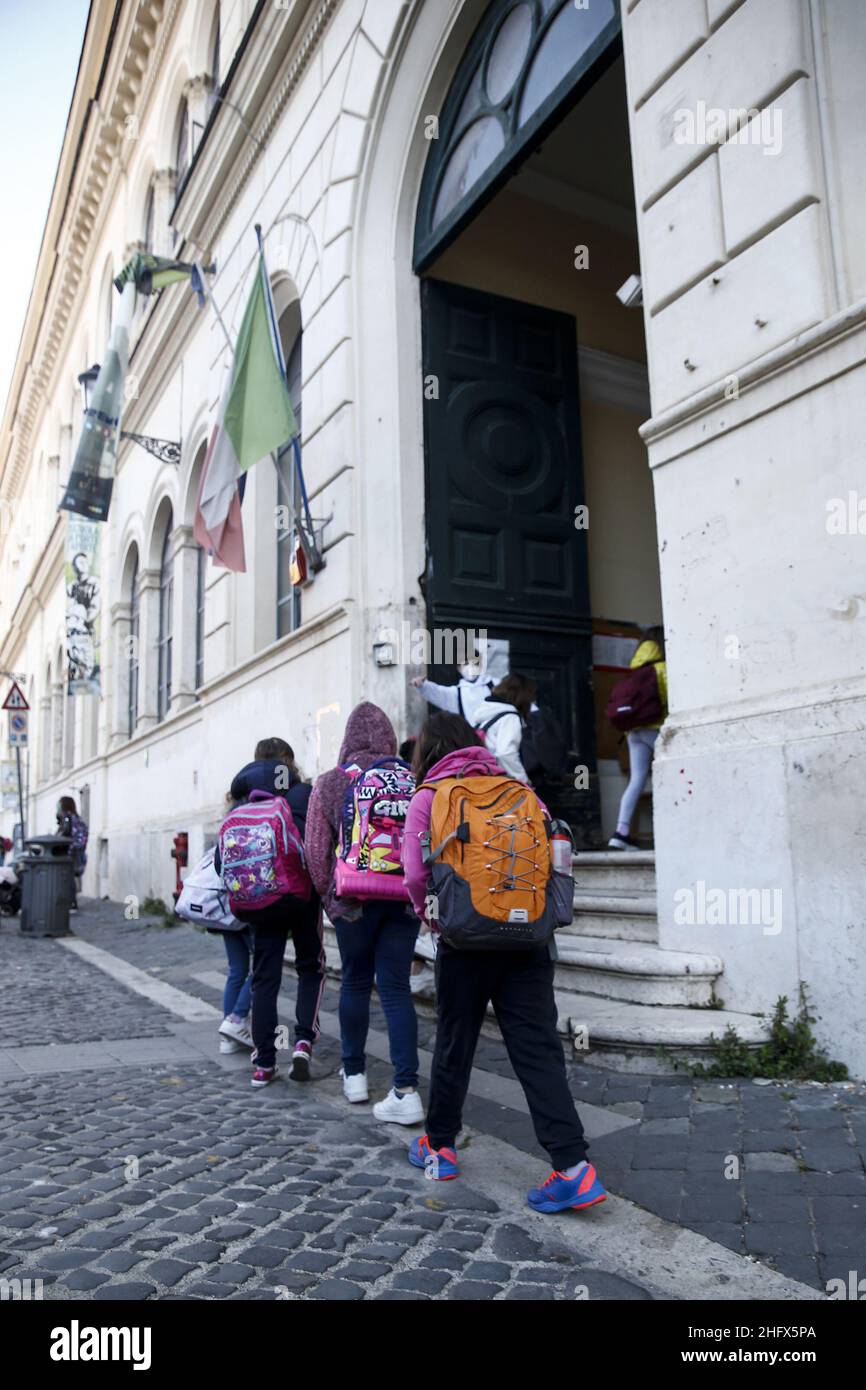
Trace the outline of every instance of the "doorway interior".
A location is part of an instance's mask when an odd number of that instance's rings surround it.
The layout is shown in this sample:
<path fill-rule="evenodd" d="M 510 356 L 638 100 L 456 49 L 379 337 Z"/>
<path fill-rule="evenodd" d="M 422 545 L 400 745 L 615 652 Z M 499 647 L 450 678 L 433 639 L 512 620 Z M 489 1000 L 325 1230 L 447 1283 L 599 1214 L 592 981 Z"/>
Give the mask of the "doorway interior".
<path fill-rule="evenodd" d="M 616 291 L 640 270 L 624 73 L 618 24 L 595 5 L 594 29 L 575 30 L 583 11 L 539 0 L 513 5 L 494 0 L 473 38 L 442 112 L 441 147 L 431 158 L 420 197 L 416 264 L 421 283 L 425 381 L 436 380 L 438 394 L 425 398 L 426 598 L 429 625 L 482 629 L 509 646 L 510 667 L 531 675 L 567 733 L 575 775 L 547 791 L 585 848 L 603 845 L 611 831 L 626 768 L 623 742 L 604 717 L 605 700 L 635 648 L 641 628 L 663 621 L 652 481 L 638 427 L 649 415 L 645 340 L 641 307 L 621 303 Z M 551 92 L 538 139 L 494 155 L 492 180 L 486 182 L 484 148 L 466 163 L 466 141 L 489 143 L 493 116 L 513 130 L 556 23 L 587 39 L 580 59 Z M 651 843 L 651 802 L 645 797 L 633 830 L 639 839 Z M 438 249 L 430 226 L 448 202 Z M 453 170 L 463 159 L 462 184 Z M 512 59 L 503 73 L 502 51 Z M 454 678 L 441 669 L 433 679 Z"/>

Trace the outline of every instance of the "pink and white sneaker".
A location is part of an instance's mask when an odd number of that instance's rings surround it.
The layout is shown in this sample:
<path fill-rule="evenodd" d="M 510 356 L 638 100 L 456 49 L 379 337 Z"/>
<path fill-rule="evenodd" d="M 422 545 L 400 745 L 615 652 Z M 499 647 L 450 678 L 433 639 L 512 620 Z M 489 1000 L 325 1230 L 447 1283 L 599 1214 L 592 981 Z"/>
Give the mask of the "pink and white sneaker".
<path fill-rule="evenodd" d="M 278 1068 L 275 1066 L 270 1068 L 256 1067 L 253 1072 L 251 1079 L 251 1086 L 254 1088 L 262 1088 L 272 1083 L 279 1074 Z"/>
<path fill-rule="evenodd" d="M 295 1045 L 292 1057 L 292 1064 L 288 1079 L 300 1082 L 310 1081 L 312 1048 L 312 1044 L 305 1040 L 298 1040 Z"/>

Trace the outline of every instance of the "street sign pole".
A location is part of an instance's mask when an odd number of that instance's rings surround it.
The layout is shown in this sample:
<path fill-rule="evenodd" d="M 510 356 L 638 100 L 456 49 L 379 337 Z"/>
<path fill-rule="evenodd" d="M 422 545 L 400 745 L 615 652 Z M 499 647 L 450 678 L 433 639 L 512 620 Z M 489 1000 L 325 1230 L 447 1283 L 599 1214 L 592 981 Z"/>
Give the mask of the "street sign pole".
<path fill-rule="evenodd" d="M 24 798 L 21 756 L 21 747 L 28 745 L 28 728 L 29 704 L 17 681 L 13 679 L 12 684 L 1 707 L 9 713 L 9 745 L 15 747 L 18 789 L 19 821 L 21 828 L 22 846 L 26 833 L 24 810 Z"/>
<path fill-rule="evenodd" d="M 26 837 L 26 828 L 24 816 L 24 806 L 21 755 L 21 750 L 20 745 L 16 745 L 16 758 L 18 783 L 19 815 L 22 831 L 22 848 Z"/>

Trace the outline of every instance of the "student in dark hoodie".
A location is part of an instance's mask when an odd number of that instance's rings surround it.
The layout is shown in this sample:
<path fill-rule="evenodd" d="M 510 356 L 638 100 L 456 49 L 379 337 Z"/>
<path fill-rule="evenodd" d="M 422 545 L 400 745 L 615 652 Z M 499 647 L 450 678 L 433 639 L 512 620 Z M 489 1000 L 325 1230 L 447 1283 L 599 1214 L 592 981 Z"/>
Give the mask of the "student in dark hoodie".
<path fill-rule="evenodd" d="M 315 891 L 307 904 L 285 898 L 257 911 L 236 914 L 252 927 L 253 951 L 252 988 L 253 1088 L 260 1088 L 272 1082 L 277 1074 L 276 1057 L 277 1004 L 286 945 L 291 931 L 298 979 L 295 1038 L 290 1078 L 297 1081 L 309 1080 L 313 1046 L 319 1034 L 319 1012 L 325 981 L 325 955 L 323 943 L 321 903 Z M 230 793 L 236 804 L 246 800 L 254 789 L 285 797 L 300 835 L 303 839 L 312 786 L 302 781 L 291 746 L 281 738 L 267 738 L 257 743 L 253 761 L 242 768 L 232 781 Z"/>
<path fill-rule="evenodd" d="M 386 1099 L 374 1106 L 374 1114 L 379 1120 L 408 1124 L 420 1123 L 424 1115 L 418 1088 L 417 1020 L 410 988 L 410 971 L 419 924 L 407 905 L 399 901 L 364 901 L 336 898 L 334 890 L 334 873 L 344 801 L 355 775 L 387 758 L 396 756 L 397 738 L 388 716 L 374 703 L 362 702 L 349 715 L 337 767 L 318 777 L 308 806 L 305 842 L 308 869 L 336 931 L 342 964 L 340 1007 L 343 1090 L 349 1102 L 368 1101 L 365 1052 L 373 984 L 377 985 L 388 1027 L 394 1084 Z"/>
<path fill-rule="evenodd" d="M 521 950 L 485 950 L 455 949 L 440 938 L 436 955 L 437 1033 L 431 1072 L 426 1134 L 412 1141 L 408 1160 L 435 1181 L 455 1178 L 460 1174 L 455 1149 L 476 1046 L 488 1003 L 492 1004 L 512 1065 L 526 1097 L 537 1139 L 550 1155 L 553 1171 L 543 1184 L 527 1193 L 528 1204 L 542 1213 L 587 1207 L 605 1199 L 606 1193 L 586 1155 L 589 1147 L 569 1089 L 562 1046 L 557 1033 L 557 1013 L 554 995 L 554 956 L 547 944 Z M 435 788 L 428 785 L 449 778 L 513 776 L 503 771 L 489 747 L 480 747 L 475 731 L 457 714 L 436 714 L 419 734 L 414 763 L 417 785 L 406 819 L 402 855 L 407 889 L 417 912 L 424 917 L 432 870 L 423 862 L 421 837 L 429 832 Z"/>

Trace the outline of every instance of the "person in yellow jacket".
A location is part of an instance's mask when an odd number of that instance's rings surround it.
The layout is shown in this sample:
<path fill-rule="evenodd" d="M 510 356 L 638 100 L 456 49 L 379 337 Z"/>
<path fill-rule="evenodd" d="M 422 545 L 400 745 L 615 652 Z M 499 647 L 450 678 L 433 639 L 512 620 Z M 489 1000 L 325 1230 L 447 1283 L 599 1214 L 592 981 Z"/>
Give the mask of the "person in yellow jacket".
<path fill-rule="evenodd" d="M 652 762 L 654 746 L 668 709 L 666 668 L 663 631 L 661 627 L 647 629 L 645 639 L 639 645 L 630 663 L 631 670 L 651 663 L 655 668 L 663 711 L 661 718 L 655 723 L 629 730 L 627 734 L 630 774 L 629 781 L 621 799 L 615 833 L 608 842 L 608 847 L 617 850 L 637 850 L 641 846 L 630 836 L 631 822 L 648 777 Z"/>

